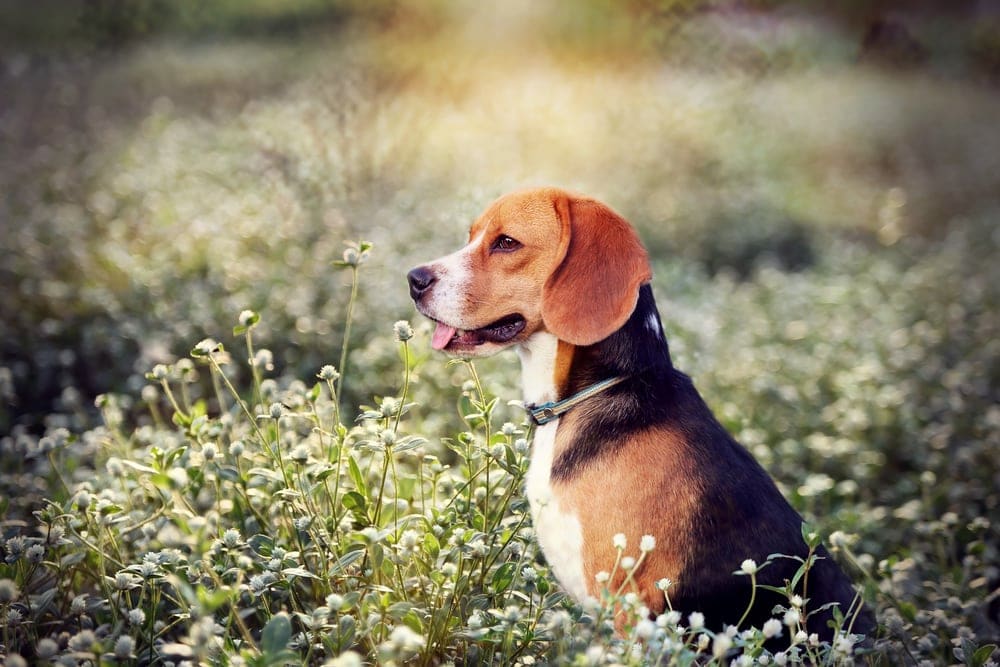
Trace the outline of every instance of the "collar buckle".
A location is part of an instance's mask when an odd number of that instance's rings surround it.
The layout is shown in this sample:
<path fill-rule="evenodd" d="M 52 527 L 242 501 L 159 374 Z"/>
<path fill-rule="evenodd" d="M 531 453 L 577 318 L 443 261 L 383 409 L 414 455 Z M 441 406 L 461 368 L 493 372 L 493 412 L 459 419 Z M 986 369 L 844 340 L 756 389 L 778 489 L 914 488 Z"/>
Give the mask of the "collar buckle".
<path fill-rule="evenodd" d="M 579 403 L 620 383 L 627 379 L 627 376 L 617 376 L 592 384 L 579 392 L 561 401 L 539 404 L 525 404 L 525 408 L 532 423 L 537 426 L 541 426 L 557 419 Z"/>

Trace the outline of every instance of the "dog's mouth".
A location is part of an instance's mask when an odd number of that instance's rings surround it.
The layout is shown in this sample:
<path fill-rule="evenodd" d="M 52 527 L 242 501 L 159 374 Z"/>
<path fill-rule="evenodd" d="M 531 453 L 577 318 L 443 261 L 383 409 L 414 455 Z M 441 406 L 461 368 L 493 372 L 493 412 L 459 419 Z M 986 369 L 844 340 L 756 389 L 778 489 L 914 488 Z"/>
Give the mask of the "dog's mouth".
<path fill-rule="evenodd" d="M 473 330 L 461 330 L 438 321 L 432 337 L 432 349 L 439 350 L 472 348 L 488 342 L 503 344 L 509 342 L 519 334 L 526 326 L 526 321 L 524 317 L 515 313 L 499 319 L 484 327 Z"/>

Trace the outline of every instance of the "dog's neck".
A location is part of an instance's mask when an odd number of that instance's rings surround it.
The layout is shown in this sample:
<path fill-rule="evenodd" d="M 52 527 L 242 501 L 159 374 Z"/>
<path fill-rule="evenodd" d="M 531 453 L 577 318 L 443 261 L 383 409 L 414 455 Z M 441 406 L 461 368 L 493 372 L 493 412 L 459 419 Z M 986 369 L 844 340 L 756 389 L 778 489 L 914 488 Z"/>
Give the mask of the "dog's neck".
<path fill-rule="evenodd" d="M 560 399 L 556 372 L 561 344 L 558 338 L 552 334 L 544 331 L 540 331 L 533 334 L 517 348 L 522 368 L 522 383 L 524 402 L 539 404 Z"/>
<path fill-rule="evenodd" d="M 525 403 L 541 403 L 561 400 L 593 384 L 612 377 L 667 372 L 673 369 L 666 339 L 650 285 L 641 286 L 636 307 L 624 326 L 607 338 L 593 345 L 578 347 L 561 341 L 554 335 L 544 331 L 535 333 L 518 347 L 522 368 L 522 384 Z"/>

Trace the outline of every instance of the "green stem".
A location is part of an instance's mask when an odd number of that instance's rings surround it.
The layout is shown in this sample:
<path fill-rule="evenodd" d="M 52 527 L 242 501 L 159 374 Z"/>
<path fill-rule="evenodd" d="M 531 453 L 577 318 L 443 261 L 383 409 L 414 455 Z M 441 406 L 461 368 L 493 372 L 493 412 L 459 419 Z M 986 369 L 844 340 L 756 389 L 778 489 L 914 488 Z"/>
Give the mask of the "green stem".
<path fill-rule="evenodd" d="M 757 586 L 755 573 L 750 573 L 751 581 L 751 595 L 749 603 L 745 611 L 736 625 L 737 628 L 741 627 L 744 621 L 749 614 L 755 603 L 756 592 Z"/>
<path fill-rule="evenodd" d="M 352 278 L 351 293 L 347 308 L 345 327 L 343 338 L 339 369 L 340 373 L 337 386 L 337 402 L 343 397 L 344 391 L 344 384 L 346 380 L 346 366 L 350 337 L 354 306 L 356 301 L 358 289 L 358 265 L 352 267 Z M 338 415 L 339 413 L 339 402 L 338 404 Z"/>
<path fill-rule="evenodd" d="M 254 352 L 252 340 L 251 329 L 248 327 L 245 333 L 245 337 L 248 354 L 248 363 L 250 367 L 252 375 L 254 392 L 254 401 L 258 404 L 262 404 L 261 383 L 261 379 L 259 371 L 254 362 Z"/>

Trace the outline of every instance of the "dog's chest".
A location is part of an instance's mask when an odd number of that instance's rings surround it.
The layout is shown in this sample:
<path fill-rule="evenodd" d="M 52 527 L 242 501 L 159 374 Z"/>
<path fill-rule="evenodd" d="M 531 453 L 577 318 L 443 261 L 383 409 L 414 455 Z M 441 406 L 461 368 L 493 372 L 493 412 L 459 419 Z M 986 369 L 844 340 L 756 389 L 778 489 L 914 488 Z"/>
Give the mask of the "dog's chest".
<path fill-rule="evenodd" d="M 551 471 L 554 458 L 558 420 L 538 427 L 534 433 L 531 457 L 526 482 L 526 494 L 529 500 L 537 539 L 546 559 L 563 588 L 578 600 L 585 599 L 587 592 L 582 556 L 583 537 L 579 518 L 568 508 L 562 505 L 554 494 L 551 482 Z M 524 395 L 527 402 L 540 403 L 555 399 L 554 374 L 559 340 L 545 332 L 535 334 L 518 348 L 522 364 Z"/>
<path fill-rule="evenodd" d="M 554 452 L 557 421 L 538 427 L 535 433 L 532 448 L 532 456 L 526 480 L 526 494 L 529 500 L 537 540 L 547 561 L 564 589 L 578 600 L 583 600 L 588 595 L 582 557 L 583 536 L 580 522 L 576 514 L 563 507 L 553 492 L 550 477 Z"/>

